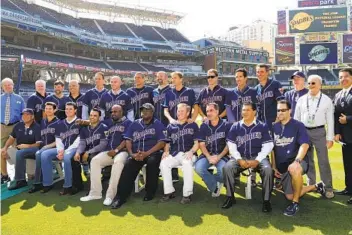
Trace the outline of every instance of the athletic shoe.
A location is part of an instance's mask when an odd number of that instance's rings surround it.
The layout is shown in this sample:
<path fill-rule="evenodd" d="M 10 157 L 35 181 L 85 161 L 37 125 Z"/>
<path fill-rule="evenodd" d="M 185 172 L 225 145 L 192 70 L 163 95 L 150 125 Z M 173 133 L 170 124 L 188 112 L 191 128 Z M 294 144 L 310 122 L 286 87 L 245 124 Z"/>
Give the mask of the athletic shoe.
<path fill-rule="evenodd" d="M 296 202 L 292 202 L 285 210 L 283 214 L 287 216 L 294 216 L 299 210 L 299 204 Z"/>
<path fill-rule="evenodd" d="M 1 173 L 1 184 L 5 184 L 11 181 L 10 177 L 7 175 L 2 175 Z"/>
<path fill-rule="evenodd" d="M 103 203 L 103 205 L 108 206 L 110 206 L 111 205 L 113 200 L 110 198 L 106 198 Z"/>
<path fill-rule="evenodd" d="M 222 183 L 217 182 L 217 186 L 214 192 L 212 193 L 212 197 L 219 197 L 221 193 L 221 189 L 223 185 Z"/>
<path fill-rule="evenodd" d="M 169 193 L 171 194 L 165 194 L 160 200 L 161 203 L 167 202 L 174 198 L 175 198 L 175 197 L 174 193 Z"/>
<path fill-rule="evenodd" d="M 102 198 L 102 196 L 95 196 L 87 195 L 89 196 L 82 197 L 81 196 L 80 201 L 85 202 L 93 200 L 98 200 Z"/>
<path fill-rule="evenodd" d="M 320 182 L 316 184 L 315 183 L 316 191 L 322 195 L 323 196 L 325 196 L 326 192 L 326 188 L 324 183 L 322 181 Z"/>
<path fill-rule="evenodd" d="M 187 196 L 189 197 L 183 197 L 180 202 L 182 204 L 189 204 L 191 201 L 191 196 Z"/>
<path fill-rule="evenodd" d="M 335 196 L 333 191 L 326 191 L 325 196 L 327 199 L 331 199 L 335 197 Z"/>

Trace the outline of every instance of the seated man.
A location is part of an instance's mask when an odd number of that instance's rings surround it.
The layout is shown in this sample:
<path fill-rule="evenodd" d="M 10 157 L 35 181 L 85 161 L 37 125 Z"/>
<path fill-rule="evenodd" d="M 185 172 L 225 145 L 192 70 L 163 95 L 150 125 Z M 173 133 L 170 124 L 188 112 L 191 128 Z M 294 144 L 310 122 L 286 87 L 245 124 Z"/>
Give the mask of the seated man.
<path fill-rule="evenodd" d="M 45 193 L 51 190 L 53 187 L 52 160 L 63 160 L 64 164 L 64 172 L 65 176 L 63 188 L 63 191 L 60 192 L 60 195 L 75 194 L 83 188 L 78 188 L 82 185 L 77 186 L 72 184 L 73 180 L 71 179 L 73 178 L 72 169 L 76 169 L 79 168 L 79 172 L 81 171 L 79 162 L 72 161 L 75 154 L 80 141 L 79 133 L 81 127 L 77 124 L 75 122 L 77 118 L 76 116 L 77 108 L 76 104 L 72 102 L 68 102 L 65 106 L 65 112 L 66 118 L 58 123 L 55 128 L 55 139 L 57 151 L 58 152 L 54 153 L 42 155 L 41 162 L 42 166 L 43 184 L 43 192 Z M 72 168 L 72 164 L 78 165 L 78 167 Z"/>
<path fill-rule="evenodd" d="M 117 188 L 121 174 L 128 156 L 125 146 L 126 146 L 126 142 L 124 139 L 127 130 L 132 122 L 123 115 L 123 108 L 119 105 L 113 105 L 111 109 L 111 118 L 104 121 L 109 128 L 108 133 L 108 143 L 105 149 L 105 151 L 100 153 L 93 158 L 90 164 L 91 168 L 91 173 L 90 178 L 91 186 L 90 191 L 88 195 L 79 199 L 82 201 L 89 201 L 103 198 L 102 197 L 101 169 L 105 167 L 112 165 L 110 180 L 108 189 L 106 193 L 106 198 L 103 203 L 103 204 L 107 206 L 111 205 L 112 201 L 116 194 Z"/>
<path fill-rule="evenodd" d="M 207 120 L 201 125 L 200 130 L 198 134 L 198 139 L 202 153 L 197 161 L 195 165 L 195 169 L 197 173 L 202 179 L 205 183 L 208 189 L 212 194 L 213 197 L 219 197 L 223 183 L 223 175 L 222 171 L 224 166 L 228 160 L 228 154 L 229 150 L 226 144 L 226 137 L 232 125 L 219 118 L 219 108 L 218 104 L 214 103 L 209 103 L 206 107 Z M 207 169 L 212 165 L 216 166 L 218 172 L 214 175 Z"/>
<path fill-rule="evenodd" d="M 41 119 L 41 149 L 35 153 L 36 161 L 35 179 L 32 188 L 27 192 L 33 193 L 38 191 L 42 189 L 42 175 L 41 160 L 42 156 L 49 155 L 56 155 L 57 151 L 56 149 L 55 134 L 56 125 L 61 121 L 55 116 L 56 109 L 57 107 L 55 103 L 51 102 L 47 102 L 45 105 L 45 110 L 44 110 L 46 118 Z"/>
<path fill-rule="evenodd" d="M 222 207 L 224 209 L 230 208 L 236 201 L 234 196 L 235 186 L 235 177 L 237 176 L 243 171 L 249 168 L 253 169 L 255 171 L 259 171 L 262 179 L 263 201 L 263 205 L 262 212 L 270 212 L 272 209 L 270 200 L 273 187 L 273 172 L 268 156 L 271 152 L 273 148 L 273 142 L 268 129 L 267 125 L 257 120 L 256 119 L 256 105 L 253 103 L 244 102 L 242 108 L 242 115 L 243 119 L 232 126 L 228 134 L 227 141 L 231 159 L 226 164 L 223 169 L 224 177 L 224 181 L 227 191 L 227 198 Z"/>
<path fill-rule="evenodd" d="M 165 134 L 166 131 L 164 125 L 158 120 L 153 118 L 154 112 L 154 107 L 151 103 L 146 103 L 141 106 L 141 114 L 142 118 L 133 122 L 128 129 L 125 137 L 126 141 L 126 147 L 130 157 L 126 162 L 123 170 L 121 176 L 117 191 L 117 194 L 111 207 L 114 209 L 121 207 L 125 203 L 133 188 L 135 179 L 142 167 L 146 164 L 146 188 L 145 186 L 146 194 L 143 200 L 145 201 L 149 201 L 153 199 L 157 190 L 159 173 L 159 169 L 162 153 L 161 151 L 164 147 L 167 140 Z"/>
<path fill-rule="evenodd" d="M 289 102 L 285 100 L 280 100 L 277 105 L 278 119 L 280 121 L 273 125 L 274 144 L 274 150 L 272 156 L 272 166 L 274 171 L 275 177 L 281 179 L 281 184 L 286 198 L 293 202 L 284 210 L 284 215 L 289 216 L 293 216 L 299 211 L 299 198 L 308 192 L 316 190 L 324 196 L 325 194 L 325 186 L 323 182 L 303 187 L 303 176 L 307 171 L 308 165 L 304 158 L 306 156 L 309 145 L 309 139 L 307 131 L 303 123 L 293 119 L 290 115 L 291 111 L 291 106 Z"/>
<path fill-rule="evenodd" d="M 174 193 L 175 189 L 172 182 L 172 169 L 178 166 L 182 166 L 183 176 L 184 176 L 183 197 L 180 204 L 187 204 L 191 202 L 191 196 L 193 193 L 193 163 L 195 162 L 196 158 L 195 154 L 199 147 L 198 142 L 196 139 L 198 128 L 197 124 L 193 122 L 189 123 L 187 122 L 191 111 L 191 107 L 183 103 L 177 104 L 177 124 L 169 124 L 167 128 L 167 136 L 170 142 L 165 145 L 161 163 L 160 164 L 160 169 L 163 177 L 164 195 L 161 200 L 161 202 L 166 202 L 175 197 Z"/>
<path fill-rule="evenodd" d="M 34 111 L 28 108 L 24 108 L 22 112 L 22 122 L 17 123 L 14 127 L 8 139 L 5 144 L 4 148 L 0 151 L 3 158 L 7 157 L 8 148 L 16 142 L 16 148 L 19 150 L 16 152 L 15 171 L 15 180 L 16 182 L 8 187 L 9 190 L 13 190 L 21 188 L 27 186 L 27 183 L 25 175 L 26 171 L 26 159 L 29 158 L 34 159 L 36 151 L 38 151 L 40 144 L 40 127 L 34 120 Z"/>

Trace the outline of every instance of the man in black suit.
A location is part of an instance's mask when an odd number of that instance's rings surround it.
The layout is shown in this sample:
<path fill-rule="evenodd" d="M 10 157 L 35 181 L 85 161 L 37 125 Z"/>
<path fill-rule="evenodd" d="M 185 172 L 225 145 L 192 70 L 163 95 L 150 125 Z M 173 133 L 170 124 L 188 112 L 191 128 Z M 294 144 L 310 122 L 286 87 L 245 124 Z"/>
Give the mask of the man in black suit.
<path fill-rule="evenodd" d="M 336 194 L 341 195 L 348 195 L 352 196 L 352 157 L 351 159 L 352 151 L 352 88 L 352 68 L 346 68 L 339 71 L 339 77 L 340 83 L 343 89 L 335 95 L 334 101 L 335 111 L 335 141 L 342 143 L 342 151 L 344 167 L 345 175 L 345 189 L 336 192 Z M 352 204 L 352 198 L 350 198 L 348 203 Z"/>

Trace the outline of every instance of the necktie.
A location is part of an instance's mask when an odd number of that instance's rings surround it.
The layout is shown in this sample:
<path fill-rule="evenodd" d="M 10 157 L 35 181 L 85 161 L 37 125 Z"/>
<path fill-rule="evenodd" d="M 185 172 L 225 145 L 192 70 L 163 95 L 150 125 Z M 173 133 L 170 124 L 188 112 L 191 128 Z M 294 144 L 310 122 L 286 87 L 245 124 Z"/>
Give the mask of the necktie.
<path fill-rule="evenodd" d="M 10 95 L 9 95 L 6 100 L 5 111 L 5 120 L 4 120 L 6 125 L 8 125 L 10 121 Z"/>

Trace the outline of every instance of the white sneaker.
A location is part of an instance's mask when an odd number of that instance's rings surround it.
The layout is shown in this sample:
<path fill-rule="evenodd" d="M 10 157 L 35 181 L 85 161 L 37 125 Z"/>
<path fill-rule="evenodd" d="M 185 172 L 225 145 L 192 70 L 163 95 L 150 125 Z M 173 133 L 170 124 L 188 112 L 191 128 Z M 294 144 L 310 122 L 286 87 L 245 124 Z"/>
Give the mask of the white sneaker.
<path fill-rule="evenodd" d="M 221 190 L 223 186 L 223 183 L 221 183 L 217 182 L 217 187 L 215 191 L 216 192 L 212 192 L 212 197 L 219 197 L 221 193 Z"/>
<path fill-rule="evenodd" d="M 97 200 L 102 198 L 102 196 L 93 196 L 87 195 L 89 196 L 82 197 L 81 196 L 80 201 L 85 202 L 93 200 Z"/>
<path fill-rule="evenodd" d="M 106 198 L 103 203 L 103 205 L 108 206 L 110 206 L 111 205 L 113 200 L 109 198 Z"/>

